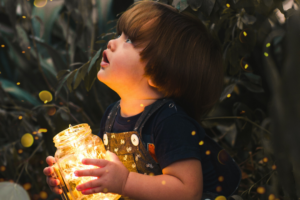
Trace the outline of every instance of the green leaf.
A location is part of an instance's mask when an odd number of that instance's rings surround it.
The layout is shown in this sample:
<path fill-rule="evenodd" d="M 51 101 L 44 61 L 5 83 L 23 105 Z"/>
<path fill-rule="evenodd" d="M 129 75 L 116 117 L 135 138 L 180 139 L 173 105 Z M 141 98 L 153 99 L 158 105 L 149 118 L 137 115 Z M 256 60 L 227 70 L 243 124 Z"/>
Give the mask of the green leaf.
<path fill-rule="evenodd" d="M 178 12 L 181 12 L 186 9 L 189 5 L 188 6 L 187 0 L 173 0 L 172 5 L 174 7 L 178 10 L 180 11 Z"/>
<path fill-rule="evenodd" d="M 215 0 L 204 0 L 201 7 L 201 11 L 202 11 L 209 16 L 211 12 L 212 11 L 215 4 Z"/>
<path fill-rule="evenodd" d="M 55 100 L 56 100 L 59 93 L 65 82 L 70 76 L 72 73 L 71 71 L 70 73 L 65 76 L 59 83 L 56 91 L 55 92 Z"/>
<path fill-rule="evenodd" d="M 34 37 L 33 39 L 42 46 L 47 49 L 48 52 L 52 59 L 53 63 L 57 70 L 57 71 L 60 70 L 66 69 L 68 68 L 67 65 L 62 58 L 59 52 L 49 45 L 44 42 L 40 41 L 41 40 L 36 40 Z"/>
<path fill-rule="evenodd" d="M 16 28 L 18 37 L 19 43 L 22 49 L 23 50 L 27 49 L 30 43 L 27 35 L 24 29 L 18 24 L 16 24 Z"/>
<path fill-rule="evenodd" d="M 86 78 L 85 76 L 85 87 L 88 92 L 91 88 L 93 84 L 97 77 L 97 72 L 99 71 L 100 67 L 100 65 L 101 59 L 98 59 L 96 63 L 93 68 L 92 67 L 90 74 L 89 72 Z"/>
<path fill-rule="evenodd" d="M 5 91 L 13 97 L 18 100 L 23 100 L 28 102 L 35 106 L 41 104 L 41 102 L 36 99 L 36 98 L 26 91 L 25 91 L 19 87 L 14 83 L 8 80 L 0 78 L 0 81 L 2 86 L 4 90 Z"/>
<path fill-rule="evenodd" d="M 89 65 L 89 62 L 86 63 L 82 66 L 77 71 L 74 77 L 74 82 L 73 87 L 74 91 L 79 85 L 82 80 L 84 80 L 85 75 Z"/>
<path fill-rule="evenodd" d="M 73 81 L 75 75 L 77 71 L 78 71 L 80 70 L 76 69 L 75 70 L 71 72 L 71 74 L 67 79 L 67 86 L 70 92 L 72 92 L 72 86 L 71 85 Z"/>
<path fill-rule="evenodd" d="M 35 15 L 33 19 L 36 19 L 40 24 L 40 33 L 39 31 L 40 35 L 39 37 L 42 38 L 45 31 L 45 26 L 42 20 L 39 16 L 36 15 L 36 17 Z"/>
<path fill-rule="evenodd" d="M 102 51 L 103 53 L 102 49 L 101 47 L 92 59 L 89 65 L 88 71 L 87 71 L 89 75 L 90 73 L 90 71 L 93 70 L 91 69 L 95 67 L 95 64 L 98 59 L 102 58 Z"/>
<path fill-rule="evenodd" d="M 59 82 L 65 74 L 70 72 L 70 70 L 62 70 L 58 72 L 56 77 Z"/>

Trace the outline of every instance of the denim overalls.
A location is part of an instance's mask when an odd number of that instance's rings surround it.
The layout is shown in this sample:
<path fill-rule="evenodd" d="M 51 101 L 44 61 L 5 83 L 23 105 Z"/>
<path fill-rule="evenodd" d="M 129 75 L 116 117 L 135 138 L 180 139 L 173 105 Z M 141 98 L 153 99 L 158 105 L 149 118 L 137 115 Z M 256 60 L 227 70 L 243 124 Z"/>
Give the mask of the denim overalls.
<path fill-rule="evenodd" d="M 153 175 L 158 175 L 162 174 L 162 170 L 158 164 L 154 159 L 148 152 L 144 144 L 143 144 L 141 132 L 144 125 L 151 115 L 160 108 L 163 104 L 169 103 L 170 108 L 174 107 L 173 101 L 169 99 L 160 99 L 154 103 L 149 106 L 145 107 L 145 109 L 139 118 L 136 123 L 133 131 L 123 132 L 119 133 L 115 133 L 111 132 L 112 128 L 114 122 L 120 105 L 120 100 L 116 103 L 110 112 L 107 118 L 105 126 L 105 131 L 103 135 L 103 142 L 106 149 L 116 154 L 125 166 L 130 172 L 137 172 L 142 174 Z M 212 199 L 220 195 L 212 193 L 208 193 L 203 195 L 202 200 L 209 198 Z M 122 196 L 119 200 L 130 200 L 130 198 Z"/>

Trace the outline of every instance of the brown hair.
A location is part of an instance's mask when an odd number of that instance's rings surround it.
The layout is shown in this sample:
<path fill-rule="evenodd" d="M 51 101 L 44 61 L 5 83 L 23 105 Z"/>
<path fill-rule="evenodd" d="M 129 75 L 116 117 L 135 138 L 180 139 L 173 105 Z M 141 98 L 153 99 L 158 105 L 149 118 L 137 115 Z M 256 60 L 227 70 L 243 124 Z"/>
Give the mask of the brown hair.
<path fill-rule="evenodd" d="M 213 106 L 218 100 L 223 87 L 223 78 L 224 74 L 222 64 L 222 54 L 221 47 L 217 40 L 210 34 L 204 24 L 199 20 L 186 14 L 181 13 L 176 9 L 169 5 L 153 1 L 146 0 L 135 2 L 122 14 L 117 23 L 117 35 L 123 33 L 129 37 L 136 48 L 145 48 L 140 52 L 141 61 L 146 61 L 145 76 L 150 77 L 152 81 L 157 87 L 166 97 L 174 99 L 191 117 L 199 119 L 208 113 Z"/>

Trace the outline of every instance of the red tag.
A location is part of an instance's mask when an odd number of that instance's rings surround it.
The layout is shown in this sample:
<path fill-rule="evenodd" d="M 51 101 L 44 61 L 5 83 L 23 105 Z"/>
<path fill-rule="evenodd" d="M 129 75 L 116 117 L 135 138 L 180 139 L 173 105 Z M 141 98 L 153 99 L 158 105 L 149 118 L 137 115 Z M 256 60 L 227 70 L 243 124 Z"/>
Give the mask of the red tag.
<path fill-rule="evenodd" d="M 148 151 L 152 158 L 158 163 L 155 153 L 155 145 L 151 143 L 148 143 Z"/>

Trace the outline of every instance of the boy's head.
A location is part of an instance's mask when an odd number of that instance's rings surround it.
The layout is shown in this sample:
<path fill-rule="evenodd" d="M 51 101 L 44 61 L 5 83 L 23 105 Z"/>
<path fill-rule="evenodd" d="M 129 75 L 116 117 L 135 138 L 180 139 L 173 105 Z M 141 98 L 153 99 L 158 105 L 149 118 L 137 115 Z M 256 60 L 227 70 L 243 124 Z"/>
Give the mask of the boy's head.
<path fill-rule="evenodd" d="M 223 78 L 222 55 L 221 48 L 217 41 L 210 35 L 203 23 L 199 20 L 185 14 L 179 13 L 177 9 L 165 4 L 149 0 L 136 2 L 123 13 L 119 19 L 117 25 L 117 36 L 123 33 L 129 37 L 135 48 L 143 49 L 140 53 L 141 61 L 147 63 L 144 70 L 145 72 L 144 76 L 149 77 L 158 90 L 163 93 L 165 97 L 173 98 L 193 117 L 200 117 L 207 113 L 218 100 L 223 87 Z"/>

